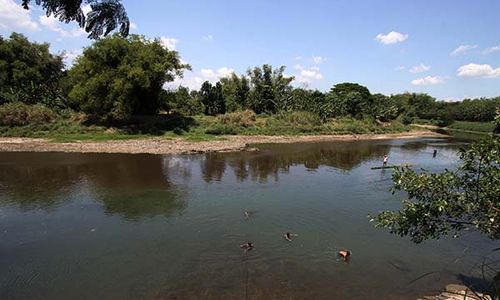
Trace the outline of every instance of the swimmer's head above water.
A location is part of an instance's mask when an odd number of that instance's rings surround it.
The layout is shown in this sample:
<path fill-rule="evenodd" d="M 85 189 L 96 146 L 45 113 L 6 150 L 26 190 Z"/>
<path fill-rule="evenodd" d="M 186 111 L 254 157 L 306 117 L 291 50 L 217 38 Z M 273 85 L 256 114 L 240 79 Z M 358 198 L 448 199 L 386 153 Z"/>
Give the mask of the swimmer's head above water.
<path fill-rule="evenodd" d="M 351 254 L 352 253 L 348 250 L 340 250 L 338 253 L 339 256 L 342 257 L 344 261 L 347 261 Z"/>
<path fill-rule="evenodd" d="M 242 245 L 241 243 L 240 248 L 245 250 L 246 251 L 252 250 L 254 246 L 252 242 L 248 242 L 243 244 Z"/>

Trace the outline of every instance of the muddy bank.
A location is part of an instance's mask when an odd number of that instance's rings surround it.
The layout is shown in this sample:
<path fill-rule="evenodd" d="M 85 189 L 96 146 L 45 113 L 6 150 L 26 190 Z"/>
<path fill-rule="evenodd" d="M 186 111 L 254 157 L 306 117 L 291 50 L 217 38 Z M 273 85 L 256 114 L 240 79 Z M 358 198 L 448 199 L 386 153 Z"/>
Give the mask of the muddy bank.
<path fill-rule="evenodd" d="M 69 152 L 92 153 L 129 153 L 136 154 L 140 153 L 157 154 L 181 154 L 215 152 L 226 152 L 248 150 L 252 150 L 249 145 L 255 144 L 272 143 L 319 142 L 324 141 L 349 140 L 366 140 L 389 139 L 415 138 L 422 137 L 443 137 L 445 136 L 428 130 L 423 130 L 403 133 L 389 134 L 345 135 L 292 136 L 225 136 L 223 140 L 203 141 L 199 142 L 195 141 L 190 141 L 180 138 L 176 139 L 154 138 L 146 139 L 94 142 L 84 141 L 80 142 L 60 143 L 53 142 L 45 139 L 27 138 L 0 138 L 0 151 L 7 152 Z"/>

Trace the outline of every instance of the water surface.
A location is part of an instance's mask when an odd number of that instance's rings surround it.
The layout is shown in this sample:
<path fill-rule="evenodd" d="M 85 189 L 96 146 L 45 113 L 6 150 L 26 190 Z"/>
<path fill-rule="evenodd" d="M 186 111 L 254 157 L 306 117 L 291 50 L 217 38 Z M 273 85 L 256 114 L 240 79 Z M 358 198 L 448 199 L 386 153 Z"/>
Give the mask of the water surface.
<path fill-rule="evenodd" d="M 495 245 L 478 235 L 468 234 L 461 240 L 445 239 L 414 245 L 408 239 L 394 236 L 383 230 L 373 228 L 368 216 L 383 210 L 399 209 L 403 193 L 391 195 L 391 170 L 370 170 L 379 164 L 386 153 L 391 163 L 412 163 L 417 167 L 434 171 L 457 167 L 456 150 L 464 143 L 445 139 L 362 141 L 276 145 L 263 145 L 260 152 L 193 155 L 186 156 L 46 153 L 0 153 L 0 299 L 415 299 L 418 295 L 431 294 L 448 284 L 470 276 L 478 255 L 489 252 Z M 343 248 L 352 250 L 352 258 L 347 264 L 339 260 L 334 253 Z M 243 254 L 238 245 L 248 240 L 256 244 L 253 251 Z M 287 231 L 299 234 L 291 244 L 281 236 Z M 251 218 L 245 221 L 244 210 L 252 211 Z M 438 150 L 437 158 L 431 157 L 434 149 Z"/>

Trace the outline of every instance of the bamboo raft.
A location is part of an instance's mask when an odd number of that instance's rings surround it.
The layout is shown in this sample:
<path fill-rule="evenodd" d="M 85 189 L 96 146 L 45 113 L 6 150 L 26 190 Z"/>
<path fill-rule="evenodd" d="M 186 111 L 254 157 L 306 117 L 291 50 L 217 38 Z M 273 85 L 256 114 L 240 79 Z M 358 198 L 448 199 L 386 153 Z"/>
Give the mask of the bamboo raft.
<path fill-rule="evenodd" d="M 400 165 L 391 165 L 375 167 L 371 167 L 372 170 L 383 169 L 393 169 L 399 167 L 410 167 L 414 165 L 408 164 L 402 164 Z"/>

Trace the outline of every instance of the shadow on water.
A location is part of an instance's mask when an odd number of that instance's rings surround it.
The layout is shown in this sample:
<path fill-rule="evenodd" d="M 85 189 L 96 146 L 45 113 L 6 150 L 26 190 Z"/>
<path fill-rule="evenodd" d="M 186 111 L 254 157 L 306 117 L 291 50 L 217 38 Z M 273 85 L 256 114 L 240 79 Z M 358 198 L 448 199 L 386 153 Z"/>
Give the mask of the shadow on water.
<path fill-rule="evenodd" d="M 400 147 L 407 151 L 417 152 L 429 146 L 429 141 L 422 141 L 408 141 L 398 145 L 385 142 L 367 141 L 353 141 L 260 145 L 261 151 L 257 152 L 227 153 L 209 153 L 199 156 L 176 157 L 172 156 L 109 154 L 28 153 L 3 153 L 0 162 L 0 192 L 4 192 L 9 197 L 1 197 L 0 201 L 9 202 L 24 210 L 37 209 L 49 210 L 65 203 L 71 194 L 79 191 L 84 186 L 88 186 L 96 199 L 103 204 L 106 212 L 110 214 L 118 214 L 130 219 L 160 215 L 169 215 L 171 211 L 181 211 L 186 207 L 185 191 L 176 185 L 170 177 L 190 177 L 193 165 L 185 166 L 179 163 L 183 160 L 198 162 L 203 180 L 208 183 L 222 181 L 225 172 L 230 169 L 239 182 L 243 182 L 248 180 L 264 183 L 271 179 L 278 182 L 280 173 L 288 173 L 291 167 L 303 165 L 310 172 L 322 167 L 329 167 L 342 171 L 349 171 L 366 161 L 374 160 L 381 161 L 382 157 L 390 152 L 391 147 Z M 445 140 L 433 140 L 442 147 L 450 147 Z"/>
<path fill-rule="evenodd" d="M 187 203 L 184 199 L 183 192 L 175 187 L 169 180 L 168 168 L 164 168 L 162 157 L 151 155 L 109 155 L 101 154 L 29 153 L 6 153 L 2 155 L 2 163 L 0 167 L 0 192 L 4 191 L 7 197 L 0 197 L 0 200 L 14 205 L 23 210 L 52 210 L 72 199 L 71 194 L 78 194 L 82 189 L 86 188 L 98 202 L 102 204 L 106 213 L 120 215 L 128 219 L 135 219 L 144 217 L 167 216 L 183 210 Z"/>
<path fill-rule="evenodd" d="M 244 181 L 250 179 L 253 181 L 266 182 L 270 178 L 277 181 L 280 173 L 289 173 L 289 167 L 302 165 L 309 170 L 315 170 L 322 166 L 331 167 L 343 171 L 347 171 L 351 170 L 365 161 L 377 158 L 381 158 L 389 152 L 391 145 L 384 143 L 376 143 L 368 141 L 355 141 L 353 142 L 323 143 L 307 143 L 264 145 L 258 147 L 262 150 L 256 153 L 251 152 L 237 153 L 208 153 L 200 163 L 204 178 L 207 182 L 216 181 L 220 181 L 227 167 L 230 167 L 239 181 Z"/>

